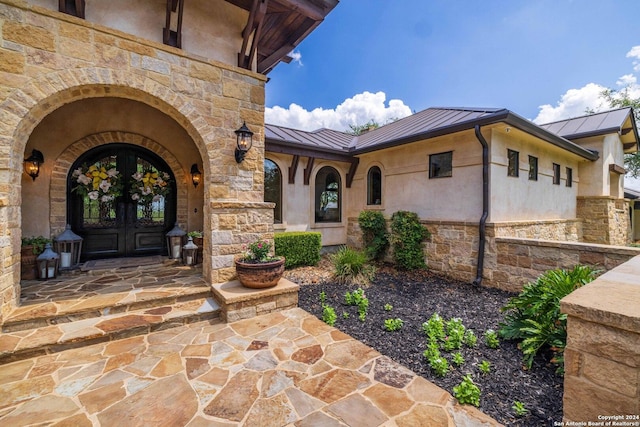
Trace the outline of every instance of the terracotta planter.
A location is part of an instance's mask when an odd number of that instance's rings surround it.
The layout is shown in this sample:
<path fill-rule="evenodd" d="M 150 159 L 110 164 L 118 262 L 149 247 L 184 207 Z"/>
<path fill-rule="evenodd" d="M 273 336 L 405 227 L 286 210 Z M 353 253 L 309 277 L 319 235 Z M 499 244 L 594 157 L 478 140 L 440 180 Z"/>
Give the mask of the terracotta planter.
<path fill-rule="evenodd" d="M 242 285 L 249 288 L 258 289 L 276 286 L 284 271 L 285 258 L 281 257 L 280 259 L 270 262 L 254 263 L 237 260 L 235 262 L 237 276 Z"/>
<path fill-rule="evenodd" d="M 34 246 L 29 245 L 21 247 L 21 280 L 33 280 L 37 278 L 37 264 L 36 260 L 37 256 L 34 252 Z"/>

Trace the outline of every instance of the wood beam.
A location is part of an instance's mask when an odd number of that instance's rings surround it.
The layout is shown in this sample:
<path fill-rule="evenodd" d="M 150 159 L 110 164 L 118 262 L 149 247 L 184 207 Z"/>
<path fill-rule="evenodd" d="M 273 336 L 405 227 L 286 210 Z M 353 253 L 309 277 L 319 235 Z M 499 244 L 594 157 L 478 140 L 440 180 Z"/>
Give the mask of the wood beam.
<path fill-rule="evenodd" d="M 181 33 L 183 17 L 184 4 L 184 0 L 167 0 L 166 7 L 166 20 L 165 27 L 163 30 L 163 43 L 170 46 L 181 48 Z M 172 14 L 177 12 L 177 18 L 176 29 L 175 31 L 171 29 L 171 20 Z"/>
<path fill-rule="evenodd" d="M 327 13 L 324 9 L 319 7 L 307 0 L 277 0 L 277 2 L 290 9 L 316 21 L 323 21 Z"/>
<path fill-rule="evenodd" d="M 238 54 L 238 66 L 245 69 L 250 69 L 257 53 L 257 48 L 261 35 L 264 19 L 266 15 L 268 3 L 268 0 L 254 0 L 252 5 L 246 25 L 242 32 L 243 40 L 242 46 L 240 51 Z M 249 53 L 247 56 L 247 49 Z"/>
<path fill-rule="evenodd" d="M 313 167 L 315 159 L 314 157 L 309 157 L 308 159 L 306 168 L 304 170 L 304 182 L 303 180 L 304 185 L 309 185 L 310 181 L 311 174 Z"/>
<path fill-rule="evenodd" d="M 614 173 L 622 175 L 626 173 L 626 171 L 624 167 L 616 164 L 609 164 L 609 171 Z"/>
<path fill-rule="evenodd" d="M 346 186 L 347 188 L 351 188 L 352 183 L 359 164 L 359 158 L 355 157 L 352 161 L 348 172 L 346 178 Z"/>
<path fill-rule="evenodd" d="M 297 171 L 298 166 L 300 157 L 299 155 L 293 155 L 291 165 L 289 166 L 288 173 L 288 183 L 291 184 L 295 184 L 295 178 Z"/>

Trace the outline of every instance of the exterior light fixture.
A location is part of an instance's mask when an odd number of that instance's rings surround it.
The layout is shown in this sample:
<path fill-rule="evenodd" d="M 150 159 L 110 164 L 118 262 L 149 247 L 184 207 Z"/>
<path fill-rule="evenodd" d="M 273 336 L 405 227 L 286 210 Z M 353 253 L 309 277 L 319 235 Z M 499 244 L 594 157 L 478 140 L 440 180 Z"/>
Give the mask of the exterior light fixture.
<path fill-rule="evenodd" d="M 182 258 L 183 264 L 188 266 L 192 266 L 196 265 L 198 257 L 198 246 L 193 242 L 193 238 L 189 235 L 187 244 L 184 245 L 182 249 L 183 249 Z"/>
<path fill-rule="evenodd" d="M 179 227 L 178 223 L 175 223 L 175 227 L 166 234 L 168 250 L 169 258 L 176 260 L 181 260 L 181 251 L 187 233 Z"/>
<path fill-rule="evenodd" d="M 190 172 L 194 189 L 195 187 L 196 189 L 200 182 L 202 177 L 202 173 L 200 172 L 196 163 L 195 163 L 191 166 L 191 170 Z"/>
<path fill-rule="evenodd" d="M 45 246 L 45 250 L 38 256 L 36 260 L 37 264 L 38 278 L 42 280 L 52 279 L 56 277 L 60 256 L 51 249 L 51 244 L 47 243 Z"/>
<path fill-rule="evenodd" d="M 250 131 L 246 125 L 246 122 L 243 122 L 243 125 L 237 130 L 235 132 L 237 136 L 237 147 L 235 151 L 235 158 L 237 163 L 241 163 L 244 159 L 246 154 L 252 146 L 252 140 L 253 132 Z"/>
<path fill-rule="evenodd" d="M 38 177 L 40 171 L 40 167 L 43 162 L 44 164 L 44 158 L 43 153 L 33 148 L 31 156 L 30 156 L 24 160 L 24 171 L 35 181 L 36 177 Z"/>
<path fill-rule="evenodd" d="M 61 233 L 55 240 L 55 247 L 60 256 L 59 270 L 70 270 L 78 267 L 80 263 L 80 258 L 83 238 L 76 234 L 71 230 L 71 226 L 67 224 L 64 232 Z"/>

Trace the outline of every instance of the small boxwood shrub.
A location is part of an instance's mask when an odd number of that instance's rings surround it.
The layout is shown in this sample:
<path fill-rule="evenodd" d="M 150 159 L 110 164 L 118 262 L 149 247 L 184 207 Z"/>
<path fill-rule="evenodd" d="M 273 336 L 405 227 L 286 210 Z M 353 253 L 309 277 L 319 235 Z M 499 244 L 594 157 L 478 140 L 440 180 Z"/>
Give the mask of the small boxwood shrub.
<path fill-rule="evenodd" d="M 284 232 L 274 234 L 275 252 L 276 256 L 284 256 L 286 259 L 285 264 L 285 268 L 304 265 L 315 265 L 320 261 L 321 241 L 321 233 L 317 232 Z"/>
<path fill-rule="evenodd" d="M 418 215 L 414 212 L 402 211 L 397 211 L 392 215 L 391 222 L 391 239 L 393 246 L 393 255 L 396 265 L 401 269 L 408 270 L 426 267 L 425 261 L 425 257 L 422 245 L 422 241 L 431 235 L 428 231 L 420 222 Z"/>
<path fill-rule="evenodd" d="M 378 211 L 366 211 L 359 212 L 358 221 L 363 237 L 364 250 L 369 258 L 377 261 L 382 260 L 389 243 L 388 234 L 386 227 L 386 221 L 382 213 Z"/>

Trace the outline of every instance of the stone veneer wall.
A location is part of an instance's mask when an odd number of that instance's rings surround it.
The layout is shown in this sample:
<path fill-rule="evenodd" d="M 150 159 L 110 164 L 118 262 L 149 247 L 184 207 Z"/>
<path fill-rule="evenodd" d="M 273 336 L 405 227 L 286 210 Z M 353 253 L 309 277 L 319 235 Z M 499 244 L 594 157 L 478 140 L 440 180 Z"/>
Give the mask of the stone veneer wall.
<path fill-rule="evenodd" d="M 576 216 L 583 220 L 583 241 L 594 243 L 616 245 L 625 245 L 631 242 L 631 227 L 628 210 L 628 203 L 623 199 L 617 199 L 612 197 L 605 196 L 601 197 L 577 197 L 577 209 Z"/>
<path fill-rule="evenodd" d="M 131 99 L 152 106 L 180 124 L 192 139 L 202 158 L 204 172 L 204 206 L 205 258 L 203 268 L 205 278 L 213 283 L 231 278 L 233 250 L 239 252 L 241 244 L 258 236 L 268 238 L 272 236 L 272 205 L 263 202 L 264 114 L 264 92 L 265 76 L 190 54 L 186 52 L 67 15 L 30 5 L 20 0 L 3 0 L 0 6 L 0 256 L 0 320 L 18 304 L 20 292 L 20 262 L 22 162 L 29 137 L 36 126 L 49 114 L 65 104 L 91 97 L 111 97 Z M 235 130 L 244 120 L 254 132 L 254 147 L 240 166 L 234 160 Z M 52 178 L 41 174 L 40 181 Z M 220 248 L 215 246 L 220 241 L 224 242 Z M 181 147 L 166 147 L 169 151 Z"/>
<path fill-rule="evenodd" d="M 636 248 L 581 243 L 577 242 L 581 231 L 580 220 L 560 221 L 561 220 L 544 221 L 514 222 L 487 224 L 483 277 L 483 285 L 518 293 L 526 283 L 533 281 L 541 274 L 550 269 L 563 268 L 572 268 L 577 264 L 593 265 L 602 270 L 609 270 L 639 254 L 640 249 Z M 452 278 L 471 283 L 476 277 L 477 253 L 479 234 L 477 223 L 436 221 L 422 221 L 432 235 L 424 243 L 428 268 Z M 361 233 L 356 218 L 350 218 L 348 225 L 348 244 L 355 247 L 362 247 Z M 386 259 L 392 261 L 390 252 Z M 522 238 L 512 236 L 527 236 Z"/>
<path fill-rule="evenodd" d="M 561 301 L 561 311 L 567 314 L 567 345 L 565 351 L 565 367 L 563 409 L 565 425 L 570 421 L 577 423 L 602 422 L 604 416 L 621 416 L 616 421 L 637 423 L 617 425 L 638 425 L 639 418 L 625 418 L 625 416 L 640 416 L 640 280 L 640 255 L 604 274 L 592 282 L 570 294 Z"/>

